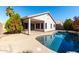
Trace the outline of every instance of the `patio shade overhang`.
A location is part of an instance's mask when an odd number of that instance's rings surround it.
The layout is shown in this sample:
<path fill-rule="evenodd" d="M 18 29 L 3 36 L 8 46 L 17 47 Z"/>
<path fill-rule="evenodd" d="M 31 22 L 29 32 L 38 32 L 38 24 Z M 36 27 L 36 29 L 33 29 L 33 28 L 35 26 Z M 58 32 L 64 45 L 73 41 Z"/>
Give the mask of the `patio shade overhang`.
<path fill-rule="evenodd" d="M 41 23 L 42 22 L 43 23 L 45 21 L 36 19 L 30 18 L 24 18 L 23 21 L 23 23 L 28 23 L 28 34 L 31 34 L 31 23 Z"/>
<path fill-rule="evenodd" d="M 43 22 L 45 21 L 41 20 L 30 18 L 27 18 L 23 20 L 23 23 L 27 23 L 29 20 L 30 19 L 32 23 L 33 22 L 37 22 L 35 23 L 39 22 Z"/>
<path fill-rule="evenodd" d="M 55 20 L 53 18 L 55 17 L 51 17 L 54 15 L 50 15 L 52 14 L 48 11 L 46 12 L 40 13 L 28 16 L 26 16 L 20 19 L 24 19 L 22 20 L 26 19 L 30 19 L 28 18 L 33 19 L 34 19 L 34 17 L 38 17 L 42 15 L 48 14 L 54 22 L 56 24 Z M 42 19 L 41 21 L 43 21 Z M 35 20 L 36 20 L 37 19 L 35 19 Z"/>

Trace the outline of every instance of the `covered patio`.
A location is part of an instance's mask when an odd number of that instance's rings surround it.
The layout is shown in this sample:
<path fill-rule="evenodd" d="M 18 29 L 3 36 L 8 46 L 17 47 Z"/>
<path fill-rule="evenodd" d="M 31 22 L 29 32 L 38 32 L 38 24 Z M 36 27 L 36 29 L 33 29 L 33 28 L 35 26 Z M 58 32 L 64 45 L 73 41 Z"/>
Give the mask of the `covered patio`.
<path fill-rule="evenodd" d="M 25 30 L 28 30 L 28 34 L 31 34 L 31 31 L 44 31 L 44 21 L 43 20 L 39 20 L 31 18 L 27 18 L 23 20 L 23 25 Z"/>

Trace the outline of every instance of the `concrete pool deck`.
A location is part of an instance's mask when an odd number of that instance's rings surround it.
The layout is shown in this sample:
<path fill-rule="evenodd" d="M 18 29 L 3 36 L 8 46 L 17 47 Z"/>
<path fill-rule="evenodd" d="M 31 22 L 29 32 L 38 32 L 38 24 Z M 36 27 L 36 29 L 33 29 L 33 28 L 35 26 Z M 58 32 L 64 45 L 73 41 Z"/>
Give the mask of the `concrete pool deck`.
<path fill-rule="evenodd" d="M 15 53 L 19 52 L 17 53 L 26 52 L 39 53 L 54 53 L 52 52 L 57 53 L 49 49 L 36 40 L 36 37 L 43 35 L 50 35 L 55 33 L 57 31 L 46 32 L 32 31 L 30 35 L 27 35 L 27 31 L 26 33 L 15 34 L 12 34 L 6 35 L 1 38 L 0 39 L 0 52 L 9 52 L 13 53 L 11 52 Z"/>

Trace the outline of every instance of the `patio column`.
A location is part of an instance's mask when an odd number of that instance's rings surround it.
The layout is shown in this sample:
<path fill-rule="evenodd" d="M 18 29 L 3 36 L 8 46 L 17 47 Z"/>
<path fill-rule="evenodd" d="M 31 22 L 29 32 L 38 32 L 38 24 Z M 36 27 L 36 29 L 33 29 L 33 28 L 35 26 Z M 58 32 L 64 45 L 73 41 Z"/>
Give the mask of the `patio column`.
<path fill-rule="evenodd" d="M 28 34 L 30 34 L 31 28 L 31 19 L 29 17 L 28 22 Z"/>
<path fill-rule="evenodd" d="M 45 33 L 45 23 L 44 21 L 43 26 L 44 28 L 43 29 Z"/>

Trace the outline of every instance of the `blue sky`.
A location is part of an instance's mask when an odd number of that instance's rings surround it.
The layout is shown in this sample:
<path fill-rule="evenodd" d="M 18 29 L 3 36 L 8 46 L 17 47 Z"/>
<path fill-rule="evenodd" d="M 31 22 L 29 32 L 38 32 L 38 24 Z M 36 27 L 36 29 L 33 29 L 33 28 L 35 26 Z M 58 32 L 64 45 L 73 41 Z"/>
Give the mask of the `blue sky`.
<path fill-rule="evenodd" d="M 21 18 L 22 17 L 35 14 L 44 12 L 48 12 L 49 11 L 56 22 L 57 21 L 64 21 L 68 18 L 73 18 L 75 16 L 79 16 L 79 7 L 77 6 L 12 6 L 15 12 L 20 14 Z M 6 17 L 5 11 L 6 13 L 5 9 L 6 11 L 7 6 L 0 6 L 0 22 L 5 23 L 9 17 L 7 15 Z"/>

